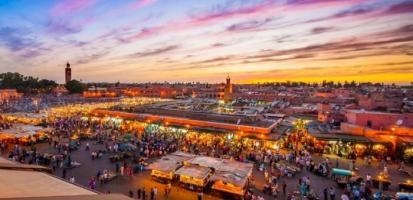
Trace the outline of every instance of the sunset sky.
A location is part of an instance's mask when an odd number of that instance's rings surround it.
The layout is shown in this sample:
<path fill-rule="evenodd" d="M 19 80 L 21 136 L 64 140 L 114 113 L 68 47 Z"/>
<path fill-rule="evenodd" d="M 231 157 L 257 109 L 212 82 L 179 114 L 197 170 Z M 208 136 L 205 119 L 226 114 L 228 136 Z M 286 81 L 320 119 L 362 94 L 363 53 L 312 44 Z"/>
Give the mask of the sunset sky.
<path fill-rule="evenodd" d="M 106 81 L 114 82 L 181 81 L 222 82 L 229 73 L 234 82 L 241 83 L 290 80 L 312 82 L 326 80 L 342 81 L 347 80 L 395 83 L 409 83 L 413 81 L 413 0 L 226 0 L 12 0 L 0 0 L 0 73 L 10 71 L 64 82 L 64 68 L 67 61 L 72 64 L 73 78 L 87 82 Z"/>

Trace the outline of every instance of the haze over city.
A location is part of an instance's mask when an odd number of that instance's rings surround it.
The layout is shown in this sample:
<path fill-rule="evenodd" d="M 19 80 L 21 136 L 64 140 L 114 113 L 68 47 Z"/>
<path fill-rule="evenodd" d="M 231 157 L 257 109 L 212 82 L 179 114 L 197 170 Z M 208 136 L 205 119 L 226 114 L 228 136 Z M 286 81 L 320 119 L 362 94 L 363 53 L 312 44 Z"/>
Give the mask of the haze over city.
<path fill-rule="evenodd" d="M 33 2 L 18 0 L 10 1 L 0 0 L 0 73 L 11 71 L 33 76 L 64 82 L 63 70 L 67 61 L 71 62 L 74 78 L 89 82 L 147 82 L 180 81 L 220 82 L 229 73 L 235 83 L 247 83 L 273 81 L 294 81 L 317 82 L 324 80 L 343 81 L 365 81 L 406 84 L 412 82 L 413 72 L 413 36 L 413 1 L 405 0 L 345 0 L 284 0 L 280 1 L 266 0 L 210 0 L 206 1 L 172 0 L 124 0 L 120 1 L 100 0 L 45 0 Z"/>

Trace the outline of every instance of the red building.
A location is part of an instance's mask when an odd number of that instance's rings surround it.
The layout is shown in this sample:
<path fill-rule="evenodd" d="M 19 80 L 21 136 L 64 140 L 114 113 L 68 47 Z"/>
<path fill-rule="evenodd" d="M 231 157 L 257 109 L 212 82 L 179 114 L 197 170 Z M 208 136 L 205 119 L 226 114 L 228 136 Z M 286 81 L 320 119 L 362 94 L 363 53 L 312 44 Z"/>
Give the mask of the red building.
<path fill-rule="evenodd" d="M 106 88 L 89 88 L 88 90 L 83 92 L 83 97 L 88 98 L 94 98 L 111 97 L 115 97 L 119 96 L 118 92 L 117 92 L 113 90 L 109 90 Z"/>
<path fill-rule="evenodd" d="M 399 126 L 404 126 L 413 128 L 413 113 L 396 113 L 378 112 L 374 111 L 356 110 L 346 110 L 346 114 L 347 122 L 355 125 L 364 126 L 374 129 L 384 129 L 387 127 L 398 125 Z"/>
<path fill-rule="evenodd" d="M 13 89 L 0 89 L 0 102 L 3 101 L 11 100 L 12 99 L 16 99 L 20 98 L 23 94 L 22 93 L 18 93 L 17 90 Z"/>

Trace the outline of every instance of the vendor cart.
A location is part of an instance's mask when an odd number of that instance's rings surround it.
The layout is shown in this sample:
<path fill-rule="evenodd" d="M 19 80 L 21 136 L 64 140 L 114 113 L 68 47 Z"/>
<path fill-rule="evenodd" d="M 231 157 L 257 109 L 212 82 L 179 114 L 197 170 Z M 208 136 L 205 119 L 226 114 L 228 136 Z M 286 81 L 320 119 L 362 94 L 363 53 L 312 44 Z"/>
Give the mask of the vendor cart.
<path fill-rule="evenodd" d="M 337 183 L 340 187 L 345 187 L 349 182 L 350 184 L 350 178 L 354 176 L 355 176 L 355 172 L 354 172 L 350 170 L 341 169 L 337 168 L 333 168 L 332 171 L 332 176 Z"/>
<path fill-rule="evenodd" d="M 383 175 L 385 174 L 381 173 L 379 175 L 375 177 L 372 181 L 373 182 L 373 186 L 380 189 L 380 184 L 382 184 L 382 189 L 384 190 L 388 190 L 391 184 L 391 182 L 388 176 L 389 175 Z"/>
<path fill-rule="evenodd" d="M 409 192 L 413 192 L 413 180 L 410 180 L 410 179 L 399 183 L 399 190 L 404 192 L 408 191 Z"/>

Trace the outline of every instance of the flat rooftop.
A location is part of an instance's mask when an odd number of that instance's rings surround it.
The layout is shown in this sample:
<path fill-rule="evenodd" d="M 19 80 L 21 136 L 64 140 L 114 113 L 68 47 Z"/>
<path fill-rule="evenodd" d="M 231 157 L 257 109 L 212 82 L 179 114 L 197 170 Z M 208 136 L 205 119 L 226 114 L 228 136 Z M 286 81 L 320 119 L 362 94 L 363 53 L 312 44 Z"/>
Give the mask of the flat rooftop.
<path fill-rule="evenodd" d="M 135 113 L 151 114 L 154 115 L 176 117 L 192 119 L 196 120 L 216 122 L 261 127 L 265 128 L 271 126 L 274 122 L 268 121 L 260 120 L 257 113 L 261 112 L 264 108 L 260 106 L 255 108 L 254 107 L 236 108 L 233 107 L 229 108 L 220 105 L 216 103 L 193 101 L 195 102 L 185 101 L 171 101 L 167 102 L 163 102 L 154 104 L 147 105 L 131 106 L 127 108 L 123 106 L 115 106 L 111 110 L 120 111 Z"/>
<path fill-rule="evenodd" d="M 11 170 L 5 169 L 0 169 L 0 193 L 1 198 L 33 197 L 63 196 L 84 195 L 96 195 L 97 193 L 91 191 L 86 189 L 67 182 L 42 172 L 32 171 Z"/>
<path fill-rule="evenodd" d="M 30 197 L 12 198 L 7 198 L 7 200 L 132 200 L 132 199 L 124 195 L 120 194 L 101 194 L 99 195 L 82 195 L 64 196 L 60 196 L 40 197 Z M 0 199 L 2 199 L 1 196 Z"/>

